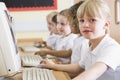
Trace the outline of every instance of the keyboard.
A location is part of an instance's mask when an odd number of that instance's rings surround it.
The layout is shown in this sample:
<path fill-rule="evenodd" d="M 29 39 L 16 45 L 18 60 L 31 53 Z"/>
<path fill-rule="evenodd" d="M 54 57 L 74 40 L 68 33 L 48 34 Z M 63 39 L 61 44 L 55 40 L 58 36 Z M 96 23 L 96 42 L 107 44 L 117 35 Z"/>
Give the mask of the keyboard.
<path fill-rule="evenodd" d="M 38 66 L 40 63 L 40 59 L 41 61 L 42 57 L 38 55 L 23 55 L 25 56 L 21 56 L 22 67 L 23 66 L 32 66 L 30 67 L 34 66 Z"/>
<path fill-rule="evenodd" d="M 22 46 L 20 47 L 22 51 L 27 52 L 35 52 L 40 51 L 40 48 L 38 48 L 32 45 L 25 45 L 27 46 Z"/>
<path fill-rule="evenodd" d="M 22 78 L 24 78 L 21 80 L 56 80 L 52 70 L 47 69 L 33 68 L 27 68 L 29 69 L 25 69 L 22 74 Z"/>

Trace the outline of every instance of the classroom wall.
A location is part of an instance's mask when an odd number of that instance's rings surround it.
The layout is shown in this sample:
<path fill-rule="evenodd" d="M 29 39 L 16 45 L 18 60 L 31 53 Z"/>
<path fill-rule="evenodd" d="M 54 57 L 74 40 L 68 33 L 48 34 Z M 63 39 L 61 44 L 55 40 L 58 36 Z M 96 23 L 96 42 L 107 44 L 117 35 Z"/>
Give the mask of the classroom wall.
<path fill-rule="evenodd" d="M 13 17 L 14 17 L 15 25 L 15 30 L 18 31 L 34 31 L 47 30 L 46 17 L 47 14 L 53 11 L 60 11 L 64 9 L 69 7 L 71 4 L 71 2 L 74 0 L 57 0 L 57 4 L 58 2 L 57 6 L 58 6 L 57 10 L 43 10 L 29 11 L 12 11 L 10 12 Z M 62 5 L 60 4 L 66 4 L 64 5 L 60 6 Z"/>
<path fill-rule="evenodd" d="M 47 38 L 47 37 L 49 34 L 46 21 L 46 15 L 53 11 L 58 11 L 58 12 L 62 10 L 70 7 L 74 2 L 74 0 L 57 0 L 57 6 L 58 4 L 57 8 L 58 6 L 57 10 L 41 10 L 37 11 L 39 10 L 35 11 L 12 11 L 9 13 L 13 16 L 14 20 L 14 29 L 16 33 L 16 35 L 18 39 L 23 38 L 35 38 L 42 37 L 45 41 Z M 61 5 L 62 3 L 62 7 Z"/>
<path fill-rule="evenodd" d="M 105 0 L 109 3 L 108 4 L 110 7 L 112 15 L 112 19 L 111 23 L 112 21 L 110 29 L 110 33 L 113 38 L 120 43 L 120 24 L 116 24 L 115 19 L 116 14 L 115 16 L 116 12 L 115 14 L 115 1 L 117 0 L 113 0 L 109 1 L 111 0 Z"/>

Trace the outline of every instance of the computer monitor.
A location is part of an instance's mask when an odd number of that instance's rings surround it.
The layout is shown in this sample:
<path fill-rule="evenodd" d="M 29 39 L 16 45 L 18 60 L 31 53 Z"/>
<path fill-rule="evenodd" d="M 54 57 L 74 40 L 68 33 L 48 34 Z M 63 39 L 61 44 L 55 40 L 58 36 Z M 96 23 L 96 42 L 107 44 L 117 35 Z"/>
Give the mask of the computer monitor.
<path fill-rule="evenodd" d="M 16 40 L 14 34 L 13 27 L 10 14 L 9 13 L 6 6 L 3 2 L 0 2 L 0 77 L 6 75 L 13 73 L 19 70 L 21 66 L 20 58 L 17 47 L 16 42 Z"/>

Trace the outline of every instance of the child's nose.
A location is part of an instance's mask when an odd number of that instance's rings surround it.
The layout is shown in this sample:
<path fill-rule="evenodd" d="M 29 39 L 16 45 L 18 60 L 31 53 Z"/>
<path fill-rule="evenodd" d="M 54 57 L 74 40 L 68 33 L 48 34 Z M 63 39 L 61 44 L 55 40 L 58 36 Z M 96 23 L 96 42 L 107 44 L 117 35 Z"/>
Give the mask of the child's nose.
<path fill-rule="evenodd" d="M 87 21 L 85 21 L 84 24 L 85 27 L 89 27 L 90 25 L 91 24 Z"/>

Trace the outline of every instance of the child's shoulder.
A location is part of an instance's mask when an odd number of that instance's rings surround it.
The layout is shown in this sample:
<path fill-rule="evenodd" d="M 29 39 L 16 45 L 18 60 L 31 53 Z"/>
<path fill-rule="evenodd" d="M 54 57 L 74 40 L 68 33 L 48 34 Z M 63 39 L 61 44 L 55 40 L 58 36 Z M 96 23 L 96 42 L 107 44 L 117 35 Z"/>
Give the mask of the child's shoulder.
<path fill-rule="evenodd" d="M 120 49 L 120 44 L 114 39 L 108 35 L 106 35 L 100 43 L 100 44 L 103 48 L 112 49 L 112 50 L 115 49 Z"/>
<path fill-rule="evenodd" d="M 77 38 L 79 36 L 76 34 L 72 33 L 68 36 L 75 37 Z"/>

